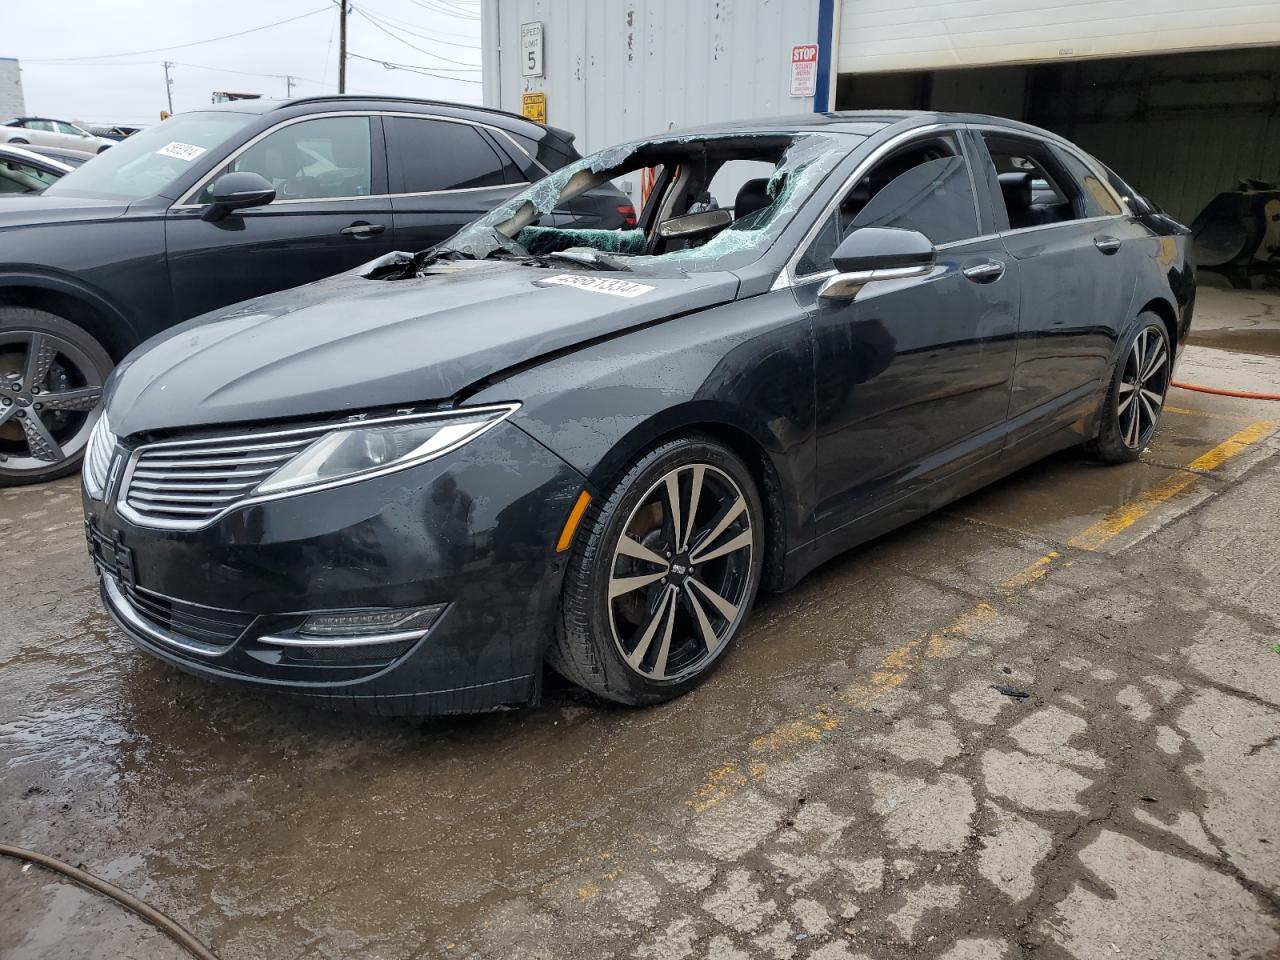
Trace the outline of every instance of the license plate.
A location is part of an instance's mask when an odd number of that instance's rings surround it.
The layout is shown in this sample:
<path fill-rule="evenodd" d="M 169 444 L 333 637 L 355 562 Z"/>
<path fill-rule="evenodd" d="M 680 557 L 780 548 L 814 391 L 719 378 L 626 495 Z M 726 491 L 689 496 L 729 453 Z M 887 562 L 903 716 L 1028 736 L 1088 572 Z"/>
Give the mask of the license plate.
<path fill-rule="evenodd" d="M 123 585 L 131 587 L 136 586 L 136 579 L 132 549 L 111 537 L 91 521 L 86 521 L 86 535 L 90 557 L 100 572 L 111 575 Z"/>

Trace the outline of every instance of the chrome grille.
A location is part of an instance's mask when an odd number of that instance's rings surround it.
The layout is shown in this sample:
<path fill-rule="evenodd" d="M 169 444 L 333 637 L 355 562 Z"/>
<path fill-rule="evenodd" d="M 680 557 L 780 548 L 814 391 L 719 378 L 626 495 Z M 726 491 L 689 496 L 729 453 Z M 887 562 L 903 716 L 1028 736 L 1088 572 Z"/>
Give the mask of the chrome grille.
<path fill-rule="evenodd" d="M 102 414 L 93 428 L 86 446 L 82 475 L 82 481 L 89 495 L 94 499 L 100 499 L 104 492 L 116 443 L 105 414 Z"/>
<path fill-rule="evenodd" d="M 301 433 L 264 435 L 260 441 L 245 436 L 197 441 L 172 441 L 144 446 L 133 454 L 120 500 L 122 512 L 136 522 L 153 526 L 193 529 L 203 525 L 248 496 L 259 483 L 317 438 L 317 432 L 309 430 Z"/>

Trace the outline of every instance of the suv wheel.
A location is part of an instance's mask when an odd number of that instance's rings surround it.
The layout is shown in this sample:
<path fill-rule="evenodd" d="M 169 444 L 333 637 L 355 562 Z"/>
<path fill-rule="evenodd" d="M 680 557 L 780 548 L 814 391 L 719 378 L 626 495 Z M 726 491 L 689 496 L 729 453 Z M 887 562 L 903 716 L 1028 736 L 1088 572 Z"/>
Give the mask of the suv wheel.
<path fill-rule="evenodd" d="M 23 307 L 0 306 L 0 487 L 45 481 L 72 473 L 79 467 L 106 379 L 114 364 L 99 342 L 80 327 L 52 313 Z"/>

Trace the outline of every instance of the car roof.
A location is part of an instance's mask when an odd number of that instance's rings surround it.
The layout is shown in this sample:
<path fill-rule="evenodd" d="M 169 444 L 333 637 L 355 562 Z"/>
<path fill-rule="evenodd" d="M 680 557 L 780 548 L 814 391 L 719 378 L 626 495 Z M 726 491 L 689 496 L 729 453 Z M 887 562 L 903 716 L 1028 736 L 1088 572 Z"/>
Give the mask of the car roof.
<path fill-rule="evenodd" d="M 381 95 L 324 95 L 289 99 L 274 99 L 262 98 L 231 101 L 203 109 L 264 115 L 280 111 L 303 113 L 307 107 L 319 108 L 316 113 L 327 106 L 348 109 L 392 110 L 473 119 L 538 140 L 549 131 L 570 144 L 576 136 L 570 131 L 541 124 L 519 115 L 493 108 L 448 101 Z"/>
<path fill-rule="evenodd" d="M 1060 139 L 1055 133 L 1021 122 L 999 117 L 979 114 L 920 110 L 857 110 L 780 116 L 697 126 L 671 131 L 671 135 L 685 136 L 703 134 L 758 132 L 815 132 L 848 133 L 866 136 L 886 128 L 907 128 L 937 124 L 980 124 Z"/>
<path fill-rule="evenodd" d="M 67 168 L 62 172 L 69 172 L 73 168 L 52 156 L 40 153 L 10 144 L 0 144 L 0 155 L 7 155 L 15 157 L 38 166 L 42 166 L 58 168 Z"/>

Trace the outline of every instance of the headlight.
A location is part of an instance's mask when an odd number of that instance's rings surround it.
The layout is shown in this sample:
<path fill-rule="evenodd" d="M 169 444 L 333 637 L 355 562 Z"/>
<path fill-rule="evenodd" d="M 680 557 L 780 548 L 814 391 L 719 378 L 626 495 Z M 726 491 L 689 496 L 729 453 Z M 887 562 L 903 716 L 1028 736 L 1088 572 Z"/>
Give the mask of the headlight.
<path fill-rule="evenodd" d="M 325 433 L 270 475 L 255 489 L 254 494 L 271 494 L 373 476 L 412 466 L 442 455 L 474 439 L 510 415 L 519 405 L 458 410 L 457 414 L 434 414 L 345 427 Z"/>
<path fill-rule="evenodd" d="M 86 445 L 82 469 L 82 482 L 87 493 L 93 500 L 99 500 L 103 496 L 115 446 L 115 438 L 111 432 L 106 415 L 102 412 L 92 430 Z"/>

